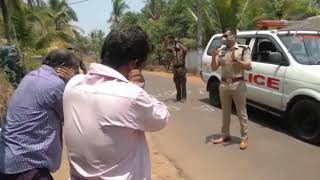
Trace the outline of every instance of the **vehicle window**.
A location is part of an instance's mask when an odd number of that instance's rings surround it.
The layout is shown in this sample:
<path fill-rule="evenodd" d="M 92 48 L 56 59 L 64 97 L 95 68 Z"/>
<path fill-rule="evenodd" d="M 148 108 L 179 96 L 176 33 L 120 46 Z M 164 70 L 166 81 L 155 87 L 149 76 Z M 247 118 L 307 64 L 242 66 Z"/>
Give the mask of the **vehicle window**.
<path fill-rule="evenodd" d="M 253 48 L 252 59 L 252 61 L 257 62 L 267 63 L 272 64 L 277 64 L 279 63 L 272 62 L 269 57 L 270 53 L 274 52 L 278 52 L 280 53 L 282 52 L 278 51 L 275 45 L 270 39 L 266 38 L 257 38 Z"/>
<path fill-rule="evenodd" d="M 221 37 L 216 37 L 218 38 L 213 39 L 207 51 L 207 55 L 210 55 L 211 57 L 211 52 L 212 48 L 216 48 L 216 49 L 220 47 L 221 45 Z"/>
<path fill-rule="evenodd" d="M 250 45 L 249 44 L 251 40 L 251 38 L 242 37 L 238 37 L 237 40 L 238 44 L 246 45 Z"/>
<path fill-rule="evenodd" d="M 284 44 L 297 62 L 302 64 L 309 65 L 319 65 L 320 63 L 320 36 L 318 35 L 279 35 L 279 37 Z"/>

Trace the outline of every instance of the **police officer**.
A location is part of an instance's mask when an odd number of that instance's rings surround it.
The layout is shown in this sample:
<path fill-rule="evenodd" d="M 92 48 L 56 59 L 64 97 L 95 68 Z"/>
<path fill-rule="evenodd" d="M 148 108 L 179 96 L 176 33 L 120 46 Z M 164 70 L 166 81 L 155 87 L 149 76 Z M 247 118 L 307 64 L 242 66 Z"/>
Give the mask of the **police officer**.
<path fill-rule="evenodd" d="M 241 134 L 240 149 L 246 149 L 248 146 L 248 119 L 246 107 L 246 87 L 244 79 L 244 70 L 251 70 L 251 59 L 250 55 L 249 48 L 236 42 L 236 30 L 230 29 L 226 29 L 223 34 L 222 41 L 222 46 L 217 50 L 213 48 L 212 51 L 212 58 L 211 67 L 214 72 L 221 66 L 221 83 L 219 89 L 220 97 L 222 108 L 222 133 L 221 137 L 213 141 L 214 144 L 220 144 L 230 140 L 230 122 L 232 106 L 232 100 L 234 101 L 236 108 L 238 117 L 240 121 L 241 130 Z"/>
<path fill-rule="evenodd" d="M 182 44 L 183 43 L 177 40 L 179 39 L 172 37 L 168 37 L 172 40 L 170 44 L 167 48 L 173 56 L 173 71 L 174 75 L 173 79 L 175 84 L 177 93 L 176 94 L 176 100 L 179 101 L 185 101 L 187 97 L 186 86 L 186 73 L 187 71 L 185 65 L 185 60 L 187 52 L 187 48 Z"/>

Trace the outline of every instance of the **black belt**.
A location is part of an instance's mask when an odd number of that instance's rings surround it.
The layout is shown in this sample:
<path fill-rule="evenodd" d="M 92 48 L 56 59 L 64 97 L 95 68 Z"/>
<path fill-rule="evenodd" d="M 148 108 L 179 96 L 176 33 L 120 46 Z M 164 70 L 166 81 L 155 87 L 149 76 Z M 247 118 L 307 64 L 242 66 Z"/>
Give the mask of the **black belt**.
<path fill-rule="evenodd" d="M 240 77 L 230 78 L 226 78 L 222 77 L 221 80 L 223 82 L 230 83 L 234 83 L 240 81 L 244 81 L 244 77 Z"/>

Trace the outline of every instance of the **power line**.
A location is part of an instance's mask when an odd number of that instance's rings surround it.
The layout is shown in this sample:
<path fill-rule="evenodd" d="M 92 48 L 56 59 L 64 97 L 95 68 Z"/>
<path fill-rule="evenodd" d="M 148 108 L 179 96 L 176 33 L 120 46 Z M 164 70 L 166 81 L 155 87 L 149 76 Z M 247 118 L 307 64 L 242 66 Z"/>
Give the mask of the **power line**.
<path fill-rule="evenodd" d="M 67 4 L 69 5 L 77 4 L 89 1 L 87 0 L 83 0 L 79 1 L 70 3 Z"/>

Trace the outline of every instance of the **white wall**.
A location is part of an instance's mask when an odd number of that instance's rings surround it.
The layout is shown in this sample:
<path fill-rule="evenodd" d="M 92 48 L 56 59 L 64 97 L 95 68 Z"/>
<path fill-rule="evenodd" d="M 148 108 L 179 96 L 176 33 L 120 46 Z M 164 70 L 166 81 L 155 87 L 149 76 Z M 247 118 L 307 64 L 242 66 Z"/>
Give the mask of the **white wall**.
<path fill-rule="evenodd" d="M 195 51 L 190 51 L 187 53 L 186 60 L 186 67 L 188 72 L 190 73 L 199 74 L 200 70 L 202 54 L 204 52 L 200 51 L 198 54 L 198 51 L 194 50 Z"/>

